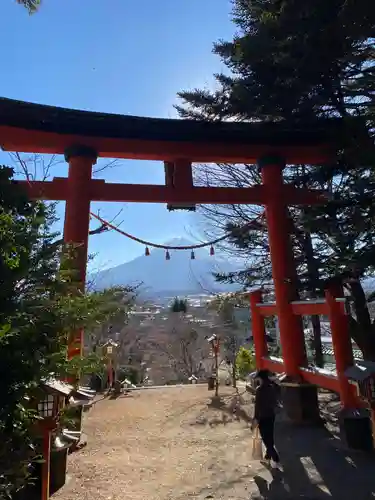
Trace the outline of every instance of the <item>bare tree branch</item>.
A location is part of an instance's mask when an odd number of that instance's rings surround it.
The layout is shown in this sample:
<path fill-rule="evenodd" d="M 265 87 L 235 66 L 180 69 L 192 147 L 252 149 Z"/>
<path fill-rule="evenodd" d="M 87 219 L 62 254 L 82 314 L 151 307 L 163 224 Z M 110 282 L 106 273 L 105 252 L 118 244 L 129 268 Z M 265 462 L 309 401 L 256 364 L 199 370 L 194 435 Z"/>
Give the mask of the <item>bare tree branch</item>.
<path fill-rule="evenodd" d="M 28 155 L 17 152 L 11 152 L 9 155 L 13 164 L 15 165 L 16 174 L 23 176 L 27 180 L 31 181 L 36 180 L 47 181 L 53 174 L 53 170 L 58 166 L 65 163 L 61 156 L 36 154 Z M 93 168 L 93 174 L 94 176 L 108 169 L 117 167 L 122 163 L 121 160 L 113 159 L 105 163 L 101 163 Z"/>
<path fill-rule="evenodd" d="M 30 156 L 21 154 L 17 152 L 13 153 L 9 153 L 12 163 L 15 167 L 15 173 L 22 176 L 29 181 L 40 180 L 45 181 L 49 178 L 53 169 L 57 166 L 63 163 L 63 160 L 59 157 L 55 155 L 48 155 L 34 154 Z"/>
<path fill-rule="evenodd" d="M 122 164 L 123 163 L 121 160 L 117 159 L 112 159 L 105 164 L 103 165 L 99 165 L 95 166 L 93 170 L 93 174 L 94 176 L 108 169 L 112 168 L 116 168 Z"/>

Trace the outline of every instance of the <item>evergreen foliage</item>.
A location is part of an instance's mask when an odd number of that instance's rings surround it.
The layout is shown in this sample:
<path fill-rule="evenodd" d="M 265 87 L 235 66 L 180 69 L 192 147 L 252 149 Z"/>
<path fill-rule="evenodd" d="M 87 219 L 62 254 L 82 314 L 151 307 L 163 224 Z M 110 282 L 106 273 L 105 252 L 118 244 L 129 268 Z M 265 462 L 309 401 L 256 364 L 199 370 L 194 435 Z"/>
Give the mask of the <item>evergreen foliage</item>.
<path fill-rule="evenodd" d="M 240 347 L 236 357 L 236 367 L 238 374 L 241 379 L 245 379 L 248 374 L 252 373 L 255 369 L 255 359 L 254 354 L 250 350 L 243 347 Z"/>
<path fill-rule="evenodd" d="M 171 312 L 178 313 L 186 313 L 187 311 L 188 306 L 187 301 L 186 299 L 180 299 L 177 297 L 176 296 L 171 305 Z"/>
<path fill-rule="evenodd" d="M 1 440 L 0 455 L 0 498 L 5 498 L 9 494 L 23 487 L 29 478 L 32 463 L 38 456 L 38 444 L 35 438 L 35 424 L 38 418 L 31 403 L 38 398 L 42 381 L 52 376 L 56 378 L 77 377 L 86 371 L 96 370 L 101 360 L 93 356 L 85 360 L 78 358 L 68 362 L 66 349 L 68 336 L 81 328 L 91 328 L 129 307 L 129 303 L 126 299 L 128 291 L 120 288 L 92 294 L 72 293 L 73 285 L 70 270 L 59 265 L 65 250 L 61 245 L 56 245 L 56 235 L 50 231 L 54 218 L 54 207 L 37 202 L 30 202 L 18 186 L 12 182 L 12 169 L 0 167 L 0 390 L 0 436 Z"/>
<path fill-rule="evenodd" d="M 24 6 L 29 12 L 29 14 L 31 14 L 35 13 L 39 9 L 41 2 L 41 0 L 17 0 L 17 4 L 18 3 Z"/>
<path fill-rule="evenodd" d="M 352 336 L 367 359 L 375 359 L 375 329 L 369 315 L 361 280 L 374 274 L 375 239 L 374 234 L 375 213 L 372 200 L 375 190 L 373 142 L 375 73 L 374 52 L 375 16 L 371 5 L 364 1 L 355 2 L 343 0 L 233 0 L 233 21 L 237 31 L 233 40 L 215 42 L 213 50 L 225 64 L 228 71 L 215 75 L 217 87 L 214 91 L 198 90 L 180 92 L 181 104 L 176 108 L 182 117 L 196 119 L 251 121 L 278 121 L 303 126 L 319 119 L 340 118 L 343 123 L 342 148 L 335 164 L 322 166 L 300 165 L 289 166 L 285 171 L 285 181 L 297 186 L 324 189 L 331 195 L 326 206 L 296 208 L 289 209 L 294 253 L 298 271 L 297 286 L 300 292 L 311 297 L 320 296 L 330 279 L 339 279 L 353 299 Z M 203 208 L 211 227 L 232 230 L 231 252 L 248 258 L 242 272 L 216 276 L 220 281 L 241 282 L 245 287 L 272 283 L 266 227 L 262 221 L 245 234 L 238 229 L 261 212 L 258 206 L 228 206 Z M 214 185 L 221 183 L 228 186 L 251 186 L 260 183 L 258 168 L 253 165 L 217 165 L 214 169 L 202 167 L 202 178 Z"/>

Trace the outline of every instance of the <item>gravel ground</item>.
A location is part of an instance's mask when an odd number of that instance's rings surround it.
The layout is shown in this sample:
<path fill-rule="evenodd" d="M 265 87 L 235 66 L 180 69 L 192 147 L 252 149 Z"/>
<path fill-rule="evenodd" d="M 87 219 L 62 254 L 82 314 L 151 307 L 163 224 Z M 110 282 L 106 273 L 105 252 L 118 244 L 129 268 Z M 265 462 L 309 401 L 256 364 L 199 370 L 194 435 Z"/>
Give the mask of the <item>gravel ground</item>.
<path fill-rule="evenodd" d="M 59 500 L 131 500 L 234 499 L 238 500 L 262 499 L 277 500 L 303 498 L 307 500 L 336 498 L 343 500 L 351 498 L 355 489 L 357 498 L 364 500 L 375 498 L 374 462 L 365 457 L 350 455 L 343 450 L 333 430 L 293 428 L 280 418 L 277 431 L 277 444 L 282 456 L 283 472 L 275 470 L 268 471 L 258 462 L 252 462 L 250 454 L 251 434 L 248 423 L 248 415 L 251 411 L 249 397 L 241 388 L 239 397 L 231 388 L 222 388 L 222 401 L 213 403 L 205 385 L 137 391 L 115 400 L 101 400 L 85 415 L 84 430 L 88 437 L 87 447 L 69 457 L 68 470 L 69 479 L 65 487 L 52 498 Z"/>
<path fill-rule="evenodd" d="M 247 423 L 233 416 L 233 411 L 226 411 L 208 406 L 211 394 L 205 385 L 140 391 L 134 391 L 130 395 L 114 400 L 104 400 L 99 402 L 85 415 L 84 430 L 88 437 L 87 447 L 69 457 L 68 469 L 69 483 L 53 497 L 62 500 L 107 500 L 140 499 L 159 500 L 186 498 L 191 495 L 206 498 L 214 486 L 229 476 L 246 476 L 253 470 L 249 465 L 249 444 L 251 435 Z M 227 403 L 233 408 L 236 402 L 231 389 L 225 388 L 223 392 Z"/>

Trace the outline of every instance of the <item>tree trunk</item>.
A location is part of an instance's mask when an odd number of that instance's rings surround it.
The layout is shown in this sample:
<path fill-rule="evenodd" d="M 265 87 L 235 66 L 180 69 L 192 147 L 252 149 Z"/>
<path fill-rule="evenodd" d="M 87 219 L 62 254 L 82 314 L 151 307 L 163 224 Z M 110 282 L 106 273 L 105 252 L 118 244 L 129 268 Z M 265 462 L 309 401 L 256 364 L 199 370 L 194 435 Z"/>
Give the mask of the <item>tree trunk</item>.
<path fill-rule="evenodd" d="M 322 343 L 321 336 L 321 331 L 320 318 L 317 314 L 313 316 L 311 316 L 311 320 L 313 333 L 313 339 L 314 361 L 317 367 L 324 368 L 324 359 Z"/>
<path fill-rule="evenodd" d="M 232 382 L 233 388 L 237 388 L 236 379 L 236 368 L 235 355 L 234 357 L 234 361 L 232 363 Z"/>
<path fill-rule="evenodd" d="M 308 275 L 308 281 L 310 290 L 311 298 L 316 298 L 316 294 L 319 280 L 319 272 L 316 261 L 314 257 L 314 252 L 311 235 L 310 233 L 304 233 L 303 242 L 303 247 L 305 256 Z M 324 358 L 321 337 L 321 328 L 319 316 L 314 315 L 311 318 L 313 333 L 313 340 L 314 362 L 319 367 L 324 367 Z"/>
<path fill-rule="evenodd" d="M 353 278 L 347 285 L 349 288 L 353 301 L 353 309 L 355 318 L 351 317 L 350 322 L 350 333 L 353 339 L 356 343 L 361 351 L 365 360 L 375 361 L 375 329 L 370 316 L 365 293 L 359 280 Z"/>
<path fill-rule="evenodd" d="M 298 275 L 296 262 L 293 245 L 292 239 L 289 252 L 289 276 L 291 284 L 290 288 L 290 292 L 289 301 L 296 301 L 300 299 L 300 295 L 299 291 L 301 288 L 300 280 Z M 285 230 L 289 229 L 291 235 L 297 235 L 297 230 L 293 220 L 289 214 L 289 227 Z M 297 316 L 297 320 L 299 323 L 302 336 L 304 331 L 303 319 L 301 316 Z M 307 354 L 306 345 L 303 337 L 304 359 L 304 364 L 307 365 Z"/>

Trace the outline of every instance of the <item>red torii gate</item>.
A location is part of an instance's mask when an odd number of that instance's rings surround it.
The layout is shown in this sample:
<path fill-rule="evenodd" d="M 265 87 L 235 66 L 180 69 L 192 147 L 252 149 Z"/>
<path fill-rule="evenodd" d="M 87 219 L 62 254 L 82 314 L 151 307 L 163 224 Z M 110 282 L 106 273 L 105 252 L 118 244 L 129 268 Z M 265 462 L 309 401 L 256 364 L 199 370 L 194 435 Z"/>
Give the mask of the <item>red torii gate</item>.
<path fill-rule="evenodd" d="M 308 205 L 325 203 L 324 193 L 283 184 L 283 169 L 286 164 L 319 164 L 329 162 L 335 159 L 337 139 L 342 132 L 340 120 L 326 120 L 304 127 L 287 127 L 281 123 L 210 123 L 186 120 L 143 118 L 72 110 L 17 101 L 2 98 L 0 102 L 0 146 L 7 151 L 64 154 L 69 166 L 68 178 L 55 178 L 51 181 L 16 181 L 24 186 L 31 198 L 47 200 L 66 200 L 64 240 L 78 246 L 76 265 L 82 289 L 85 285 L 91 201 L 165 203 L 178 206 L 196 204 L 255 204 L 265 206 L 276 300 L 271 312 L 278 315 L 284 360 L 283 369 L 291 381 L 303 375 L 301 369 L 306 363 L 302 328 L 292 301 L 296 297 L 293 282 L 295 270 L 289 236 L 288 205 Z M 109 183 L 92 178 L 92 168 L 98 157 L 133 159 L 160 160 L 166 164 L 166 185 L 138 185 Z M 261 170 L 262 184 L 250 188 L 198 187 L 193 185 L 192 162 L 257 163 Z M 82 331 L 68 349 L 69 356 L 80 354 L 82 347 Z M 258 351 L 257 360 L 265 357 L 259 332 L 255 334 Z M 314 310 L 304 308 L 303 314 L 315 314 Z M 304 405 L 304 398 L 300 397 L 293 403 Z M 340 366 L 349 361 L 337 359 Z M 253 304 L 252 310 L 255 319 L 257 309 Z M 340 357 L 340 348 L 334 352 Z"/>

